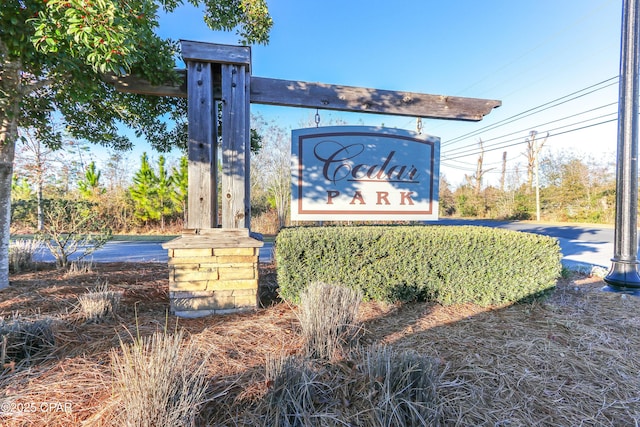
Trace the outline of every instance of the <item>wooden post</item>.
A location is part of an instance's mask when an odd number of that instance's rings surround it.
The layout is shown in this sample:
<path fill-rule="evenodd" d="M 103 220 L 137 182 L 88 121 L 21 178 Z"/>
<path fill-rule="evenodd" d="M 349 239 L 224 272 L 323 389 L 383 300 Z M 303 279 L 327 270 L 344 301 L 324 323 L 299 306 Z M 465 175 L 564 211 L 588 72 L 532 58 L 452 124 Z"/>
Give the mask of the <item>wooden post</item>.
<path fill-rule="evenodd" d="M 251 56 L 249 47 L 217 45 L 206 43 L 182 41 L 183 58 L 188 64 L 187 88 L 189 111 L 189 217 L 187 229 L 214 228 L 218 226 L 217 187 L 216 173 L 217 169 L 216 124 L 217 111 L 215 101 L 216 92 L 214 82 L 221 85 L 220 100 L 222 107 L 222 165 L 223 171 L 221 182 L 222 228 L 229 229 L 250 228 L 249 190 L 250 106 L 249 83 Z"/>
<path fill-rule="evenodd" d="M 249 200 L 246 184 L 249 179 L 248 163 L 250 143 L 248 89 L 249 82 L 247 78 L 248 74 L 246 65 L 230 64 L 222 64 L 222 166 L 223 170 L 222 179 L 222 228 L 249 228 L 250 222 Z"/>
<path fill-rule="evenodd" d="M 188 205 L 187 229 L 214 228 L 218 226 L 217 205 L 217 177 L 216 122 L 215 102 L 213 98 L 213 92 L 212 63 L 189 61 L 187 65 L 189 71 L 188 94 L 188 180 L 189 184 Z"/>

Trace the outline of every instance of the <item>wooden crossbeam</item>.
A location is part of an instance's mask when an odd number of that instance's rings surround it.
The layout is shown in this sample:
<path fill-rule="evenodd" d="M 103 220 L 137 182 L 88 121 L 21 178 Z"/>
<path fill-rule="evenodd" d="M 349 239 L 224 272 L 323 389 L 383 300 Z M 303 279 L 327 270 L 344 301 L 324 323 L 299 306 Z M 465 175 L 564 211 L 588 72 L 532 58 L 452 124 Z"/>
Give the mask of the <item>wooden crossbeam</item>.
<path fill-rule="evenodd" d="M 479 121 L 493 110 L 501 105 L 501 100 L 492 100 L 427 94 L 356 87 L 275 79 L 251 76 L 250 103 L 259 104 L 366 113 L 468 121 Z M 111 83 L 120 91 L 149 95 L 187 97 L 187 70 L 177 70 L 179 78 L 177 83 L 155 86 L 135 76 L 118 77 L 111 75 L 104 78 Z M 219 79 L 219 71 L 214 71 L 214 80 Z M 214 97 L 219 99 L 221 93 L 214 93 Z"/>

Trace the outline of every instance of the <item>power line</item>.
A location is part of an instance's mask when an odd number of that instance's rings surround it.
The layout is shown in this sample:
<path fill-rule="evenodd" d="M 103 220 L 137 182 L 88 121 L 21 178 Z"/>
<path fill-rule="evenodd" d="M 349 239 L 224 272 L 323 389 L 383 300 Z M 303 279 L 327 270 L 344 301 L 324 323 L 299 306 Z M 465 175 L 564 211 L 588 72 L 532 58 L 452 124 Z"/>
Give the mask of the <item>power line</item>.
<path fill-rule="evenodd" d="M 607 104 L 577 113 L 547 122 L 527 127 L 530 129 L 535 129 L 544 126 L 559 122 L 592 112 L 608 107 L 619 104 L 617 102 L 614 102 Z M 507 134 L 487 139 L 481 140 L 485 143 L 499 139 L 505 138 L 512 135 L 521 134 L 527 130 L 519 130 Z M 463 146 L 452 148 L 447 151 L 456 151 L 468 148 L 471 145 L 466 145 L 468 146 Z M 580 122 L 575 123 L 579 124 Z"/>
<path fill-rule="evenodd" d="M 451 139 L 440 145 L 443 146 L 449 145 L 459 141 L 465 139 L 478 135 L 484 131 L 492 130 L 521 119 L 555 107 L 582 97 L 616 84 L 617 82 L 610 83 L 605 86 L 598 88 L 586 93 L 581 93 L 583 92 L 612 81 L 618 79 L 618 75 L 597 83 L 566 95 L 539 105 L 504 119 L 495 123 L 467 133 Z M 575 98 L 567 99 L 571 97 Z"/>
<path fill-rule="evenodd" d="M 589 128 L 617 121 L 617 116 L 616 118 L 596 123 L 581 127 L 560 132 L 553 134 L 549 134 L 549 138 Z M 495 151 L 501 149 L 509 148 L 517 145 L 524 144 L 527 140 L 503 146 L 496 147 L 489 149 L 484 149 L 483 152 Z M 481 153 L 479 151 L 475 153 L 465 153 L 467 154 L 460 153 L 456 154 L 456 157 L 446 158 L 442 160 L 446 161 L 455 160 L 461 158 L 467 157 L 476 154 Z M 510 142 L 515 140 L 511 140 L 509 141 L 504 141 L 504 143 Z M 564 127 L 560 127 L 559 129 Z"/>
<path fill-rule="evenodd" d="M 540 131 L 539 133 L 550 132 L 561 129 L 577 125 L 599 119 L 611 116 L 617 114 L 617 110 L 616 112 L 609 113 L 594 117 L 584 120 L 575 122 L 547 130 Z M 465 146 L 446 151 L 449 153 L 462 150 L 466 150 L 465 152 L 474 151 L 476 148 L 469 148 L 472 146 Z M 498 145 L 518 140 L 522 137 L 519 137 L 508 140 L 494 143 L 495 144 L 490 144 L 484 147 L 494 147 Z M 521 133 L 520 131 L 509 134 L 502 137 L 493 138 L 493 140 L 498 139 L 515 134 L 516 133 Z M 457 153 L 452 153 L 455 155 L 462 154 L 459 152 Z"/>
<path fill-rule="evenodd" d="M 568 25 L 565 26 L 555 33 L 550 35 L 544 40 L 533 47 L 520 53 L 520 55 L 504 64 L 486 75 L 457 93 L 463 93 L 476 86 L 490 77 L 495 75 L 499 72 L 518 62 L 523 58 L 547 44 L 556 39 L 562 34 L 568 31 L 580 23 L 593 15 L 594 15 L 609 2 L 605 1 L 598 6 L 593 8 Z"/>
<path fill-rule="evenodd" d="M 551 129 L 547 131 L 542 131 L 538 133 L 549 133 L 558 130 L 589 122 L 594 120 L 603 118 L 618 114 L 615 112 L 613 113 L 605 114 L 600 116 L 577 122 L 555 128 Z M 455 156 L 464 154 L 467 156 L 481 153 L 481 151 L 475 151 L 478 149 L 467 149 L 467 151 L 459 152 L 454 154 Z M 502 144 L 520 140 L 520 138 L 515 138 L 509 140 L 496 143 L 486 146 L 484 151 L 486 151 L 486 148 L 492 147 L 496 147 Z M 527 142 L 525 138 L 525 141 L 521 141 L 521 143 Z"/>

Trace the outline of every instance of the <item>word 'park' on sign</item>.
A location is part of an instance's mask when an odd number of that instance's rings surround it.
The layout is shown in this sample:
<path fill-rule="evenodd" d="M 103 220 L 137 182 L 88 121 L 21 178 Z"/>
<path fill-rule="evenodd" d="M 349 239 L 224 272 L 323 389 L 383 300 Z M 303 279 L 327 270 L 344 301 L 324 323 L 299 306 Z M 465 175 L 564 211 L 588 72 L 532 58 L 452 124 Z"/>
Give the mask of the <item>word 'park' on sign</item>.
<path fill-rule="evenodd" d="M 355 220 L 372 221 L 395 220 L 438 220 L 439 138 L 397 129 L 363 126 L 337 126 L 292 130 L 292 203 L 291 208 L 292 220 Z"/>

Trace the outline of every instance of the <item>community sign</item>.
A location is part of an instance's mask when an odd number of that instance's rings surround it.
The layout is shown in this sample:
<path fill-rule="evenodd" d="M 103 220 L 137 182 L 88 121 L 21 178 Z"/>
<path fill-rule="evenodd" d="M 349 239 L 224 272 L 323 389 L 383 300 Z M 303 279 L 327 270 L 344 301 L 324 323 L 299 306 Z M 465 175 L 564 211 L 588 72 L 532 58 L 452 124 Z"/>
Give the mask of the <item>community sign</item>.
<path fill-rule="evenodd" d="M 292 193 L 291 220 L 354 220 L 373 221 L 396 220 L 438 220 L 439 138 L 403 130 L 379 127 L 357 126 L 339 126 L 300 129 L 292 131 Z"/>

